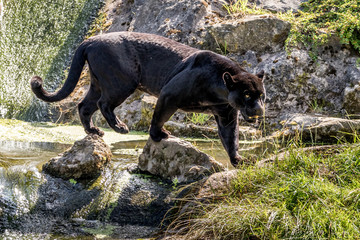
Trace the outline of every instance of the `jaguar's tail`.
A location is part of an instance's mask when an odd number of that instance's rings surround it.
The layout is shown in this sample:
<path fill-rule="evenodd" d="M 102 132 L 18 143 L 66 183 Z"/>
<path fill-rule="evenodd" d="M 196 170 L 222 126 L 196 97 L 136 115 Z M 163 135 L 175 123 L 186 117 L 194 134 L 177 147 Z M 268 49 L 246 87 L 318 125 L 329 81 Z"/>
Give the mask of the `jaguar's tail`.
<path fill-rule="evenodd" d="M 37 76 L 32 77 L 30 81 L 31 88 L 35 95 L 40 99 L 47 102 L 54 102 L 62 100 L 69 96 L 75 88 L 78 82 L 84 65 L 86 60 L 85 54 L 85 50 L 87 45 L 85 41 L 84 43 L 80 45 L 78 49 L 77 49 L 73 58 L 68 76 L 62 88 L 56 92 L 52 93 L 47 92 L 43 87 L 43 81 L 41 77 Z"/>

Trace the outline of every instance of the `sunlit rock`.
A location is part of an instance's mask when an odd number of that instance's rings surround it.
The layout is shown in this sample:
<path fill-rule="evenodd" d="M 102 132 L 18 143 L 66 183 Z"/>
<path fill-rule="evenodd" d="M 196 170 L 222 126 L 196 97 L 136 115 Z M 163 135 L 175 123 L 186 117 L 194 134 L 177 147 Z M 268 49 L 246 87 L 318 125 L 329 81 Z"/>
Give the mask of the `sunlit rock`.
<path fill-rule="evenodd" d="M 110 147 L 106 144 L 102 138 L 96 135 L 90 134 L 83 139 L 75 142 L 73 146 L 68 150 L 56 157 L 51 159 L 49 162 L 43 165 L 43 170 L 51 175 L 65 179 L 93 178 L 99 175 L 102 170 L 107 163 L 110 162 L 112 154 L 111 155 Z"/>
<path fill-rule="evenodd" d="M 221 21 L 207 27 L 207 29 L 210 33 L 211 37 L 208 41 L 213 41 L 214 45 L 221 45 L 224 51 L 232 53 L 244 53 L 249 50 L 260 52 L 274 52 L 282 49 L 291 28 L 291 24 L 268 15 L 262 15 L 260 16 L 248 16 L 241 20 L 235 20 Z"/>
<path fill-rule="evenodd" d="M 300 8 L 301 10 L 301 3 L 308 1 L 309 0 L 285 0 L 287 1 L 281 0 L 249 0 L 249 3 L 255 4 L 257 7 L 261 8 L 274 12 L 285 12 L 290 11 L 297 12 Z"/>
<path fill-rule="evenodd" d="M 149 172 L 152 174 L 160 176 L 164 178 L 172 180 L 174 182 L 182 183 L 195 181 L 213 173 L 225 170 L 221 163 L 216 162 L 213 158 L 197 149 L 190 143 L 174 137 L 172 137 L 155 143 L 150 137 L 143 151 L 139 158 L 139 168 L 143 171 Z"/>
<path fill-rule="evenodd" d="M 291 114 L 287 119 L 282 122 L 283 126 L 281 134 L 303 141 L 322 142 L 335 142 L 349 140 L 353 140 L 358 137 L 357 133 L 360 129 L 360 120 L 355 120 L 340 118 L 317 115 L 299 114 Z"/>

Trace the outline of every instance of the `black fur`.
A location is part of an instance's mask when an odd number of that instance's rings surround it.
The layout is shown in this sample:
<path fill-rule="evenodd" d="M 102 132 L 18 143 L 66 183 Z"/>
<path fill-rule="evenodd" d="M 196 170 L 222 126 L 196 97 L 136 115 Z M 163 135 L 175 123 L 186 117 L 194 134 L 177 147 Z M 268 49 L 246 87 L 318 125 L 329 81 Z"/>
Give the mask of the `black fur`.
<path fill-rule="evenodd" d="M 109 124 L 117 133 L 128 133 L 128 127 L 114 115 L 113 110 L 137 89 L 144 91 L 158 98 L 150 128 L 150 136 L 155 142 L 167 138 L 169 133 L 162 127 L 177 109 L 188 111 L 213 113 L 218 125 L 219 135 L 233 165 L 237 165 L 242 160 L 238 153 L 238 116 L 240 110 L 245 120 L 252 122 L 264 114 L 264 106 L 265 92 L 262 81 L 263 73 L 256 75 L 250 74 L 229 59 L 225 57 L 212 52 L 195 49 L 166 38 L 150 34 L 123 32 L 105 34 L 90 38 L 82 43 L 75 53 L 67 79 L 63 87 L 57 93 L 47 93 L 42 86 L 42 79 L 36 75 L 31 81 L 32 90 L 38 98 L 50 102 L 59 101 L 69 96 L 76 86 L 84 64 L 88 61 L 91 77 L 91 86 L 83 101 L 79 105 L 79 115 L 86 132 L 101 135 L 105 134 L 92 124 L 91 116 L 99 108 Z"/>

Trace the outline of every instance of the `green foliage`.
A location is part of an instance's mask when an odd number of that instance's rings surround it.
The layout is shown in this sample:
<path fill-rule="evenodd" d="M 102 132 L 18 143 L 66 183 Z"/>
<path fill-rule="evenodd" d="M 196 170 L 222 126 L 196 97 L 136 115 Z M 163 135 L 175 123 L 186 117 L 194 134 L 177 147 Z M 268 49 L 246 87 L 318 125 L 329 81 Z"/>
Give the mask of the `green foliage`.
<path fill-rule="evenodd" d="M 289 36 L 286 42 L 286 48 L 297 46 L 300 44 L 308 48 L 313 56 L 316 60 L 316 47 L 327 42 L 330 36 L 334 34 L 338 36 L 342 43 L 350 45 L 360 52 L 360 2 L 357 0 L 309 0 L 309 1 L 302 3 L 302 9 L 296 13 L 290 12 L 284 13 L 272 14 L 282 19 L 288 21 L 293 25 Z M 260 9 L 255 6 L 251 7 L 247 4 L 248 0 L 237 0 L 223 6 L 231 16 L 237 17 L 252 14 L 271 14 L 270 12 Z"/>
<path fill-rule="evenodd" d="M 360 52 L 360 10 L 359 12 L 360 5 L 357 0 L 311 0 L 302 4 L 303 10 L 296 15 L 290 13 L 281 15 L 278 15 L 282 18 L 291 22 L 293 26 L 289 37 L 287 41 L 287 46 L 293 46 L 301 43 L 310 48 L 316 48 L 316 46 L 326 43 L 332 34 L 336 34 L 340 39 L 342 43 L 351 45 Z"/>
<path fill-rule="evenodd" d="M 360 144 L 343 146 L 340 150 L 330 150 L 330 152 L 310 153 L 299 148 L 289 148 L 285 159 L 276 161 L 261 168 L 254 166 L 245 166 L 241 169 L 226 197 L 210 202 L 200 203 L 187 218 L 188 227 L 179 229 L 186 233 L 185 239 L 360 239 L 360 178 Z M 177 226 L 186 226 L 179 222 Z"/>
<path fill-rule="evenodd" d="M 69 182 L 74 185 L 78 184 L 76 183 L 78 182 L 74 179 L 69 179 Z"/>
<path fill-rule="evenodd" d="M 236 17 L 242 17 L 246 15 L 252 15 L 269 14 L 270 12 L 266 10 L 259 8 L 254 4 L 253 3 L 252 7 L 248 5 L 248 0 L 233 0 L 235 1 L 231 1 L 230 4 L 224 4 L 223 6 L 226 11 L 231 15 L 235 16 Z"/>
<path fill-rule="evenodd" d="M 175 177 L 172 181 L 172 187 L 175 191 L 177 189 L 179 182 L 180 181 L 176 178 Z"/>
<path fill-rule="evenodd" d="M 248 7 L 247 8 L 248 0 L 238 0 L 233 3 L 229 5 L 225 4 L 224 7 L 228 12 L 228 13 L 241 12 L 245 13 L 247 11 Z"/>
<path fill-rule="evenodd" d="M 101 0 L 45 0 L 41 1 L 33 0 L 7 0 L 4 4 L 4 15 L 1 22 L 0 41 L 0 110 L 2 109 L 1 115 L 8 117 L 14 117 L 19 116 L 21 112 L 29 106 L 32 100 L 32 95 L 29 85 L 29 79 L 34 75 L 39 75 L 46 78 L 45 85 L 53 91 L 63 78 L 63 72 L 69 63 L 73 51 L 78 43 L 82 40 L 82 36 L 86 33 L 88 26 L 100 5 Z"/>
<path fill-rule="evenodd" d="M 212 116 L 207 114 L 199 113 L 189 113 L 191 114 L 187 114 L 187 119 L 191 122 L 195 124 L 202 125 L 204 125 L 208 123 L 212 118 Z"/>
<path fill-rule="evenodd" d="M 106 13 L 102 11 L 99 14 L 99 15 L 91 25 L 87 35 L 86 38 L 87 38 L 100 34 L 104 31 L 105 31 L 111 26 L 111 22 L 110 22 L 106 19 L 108 18 L 107 13 Z"/>

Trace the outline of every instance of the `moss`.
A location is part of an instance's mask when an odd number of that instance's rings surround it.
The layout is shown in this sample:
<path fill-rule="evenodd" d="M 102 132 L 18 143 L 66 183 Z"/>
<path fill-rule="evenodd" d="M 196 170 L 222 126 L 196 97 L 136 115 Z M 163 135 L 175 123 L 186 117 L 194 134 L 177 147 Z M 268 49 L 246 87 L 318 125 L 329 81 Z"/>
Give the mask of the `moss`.
<path fill-rule="evenodd" d="M 297 76 L 295 80 L 296 82 L 297 83 L 298 83 L 300 87 L 302 87 L 307 84 L 307 83 L 310 78 L 310 77 L 309 73 L 305 72 L 304 73 Z"/>
<path fill-rule="evenodd" d="M 94 236 L 98 239 L 101 239 L 109 237 L 113 234 L 115 229 L 116 229 L 116 226 L 110 225 L 111 224 L 106 224 L 102 226 L 97 228 L 83 228 L 83 231 L 88 233 Z"/>

